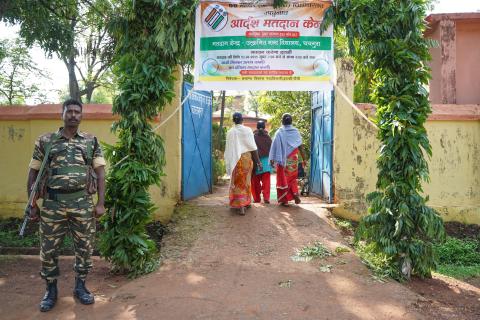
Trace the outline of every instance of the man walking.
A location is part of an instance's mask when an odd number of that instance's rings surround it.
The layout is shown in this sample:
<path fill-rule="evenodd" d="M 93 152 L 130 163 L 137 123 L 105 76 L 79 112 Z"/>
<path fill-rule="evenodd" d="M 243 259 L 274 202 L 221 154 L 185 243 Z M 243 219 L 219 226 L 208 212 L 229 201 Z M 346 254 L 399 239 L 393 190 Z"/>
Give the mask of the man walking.
<path fill-rule="evenodd" d="M 40 304 L 40 311 L 44 312 L 53 309 L 57 299 L 57 278 L 59 274 L 58 260 L 59 250 L 67 231 L 70 231 L 74 243 L 75 253 L 75 260 L 74 269 L 76 273 L 74 295 L 82 304 L 94 304 L 94 295 L 88 291 L 85 285 L 86 277 L 92 266 L 91 256 L 93 249 L 92 243 L 95 230 L 95 216 L 100 216 L 104 213 L 105 175 L 104 167 L 106 163 L 96 137 L 78 130 L 82 117 L 82 104 L 78 101 L 71 99 L 63 103 L 62 118 L 65 125 L 56 132 L 42 135 L 36 141 L 32 159 L 29 166 L 28 183 L 28 190 L 29 194 L 37 176 L 42 162 L 47 155 L 45 174 L 40 178 L 43 183 L 42 190 L 43 203 L 41 212 L 36 203 L 32 210 L 30 218 L 35 221 L 40 220 L 41 264 L 41 277 L 46 280 L 47 287 L 46 292 Z M 98 192 L 98 203 L 93 205 L 93 194 Z"/>

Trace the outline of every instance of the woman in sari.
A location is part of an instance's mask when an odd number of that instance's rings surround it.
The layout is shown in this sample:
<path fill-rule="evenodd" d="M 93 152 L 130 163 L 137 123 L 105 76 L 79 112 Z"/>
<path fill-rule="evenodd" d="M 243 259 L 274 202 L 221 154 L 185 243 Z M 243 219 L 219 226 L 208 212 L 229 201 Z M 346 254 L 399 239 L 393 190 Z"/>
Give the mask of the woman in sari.
<path fill-rule="evenodd" d="M 253 160 L 260 169 L 262 166 L 259 160 L 256 146 L 252 130 L 242 125 L 243 119 L 242 114 L 237 112 L 233 114 L 233 120 L 235 124 L 227 133 L 225 156 L 225 161 L 227 173 L 231 178 L 229 192 L 229 203 L 231 208 L 239 209 L 241 215 L 245 215 L 246 209 L 251 206 L 251 177 L 253 166 Z"/>
<path fill-rule="evenodd" d="M 282 117 L 282 127 L 278 129 L 274 137 L 273 143 L 269 155 L 269 159 L 272 166 L 276 163 L 277 179 L 276 183 L 277 189 L 277 199 L 280 204 L 287 207 L 289 201 L 294 200 L 297 205 L 301 202 L 299 195 L 297 182 L 298 172 L 298 153 L 300 153 L 303 161 L 303 167 L 305 167 L 306 155 L 302 143 L 302 139 L 298 130 L 292 124 L 292 118 L 290 114 L 284 114 Z"/>
<path fill-rule="evenodd" d="M 261 194 L 263 194 L 263 199 L 266 204 L 270 204 L 270 177 L 272 168 L 271 167 L 268 160 L 269 153 L 272 141 L 266 130 L 266 126 L 264 121 L 261 120 L 257 122 L 257 129 L 254 133 L 254 137 L 258 150 L 258 154 L 263 168 L 262 169 L 254 167 L 254 171 L 252 174 L 252 191 L 253 199 L 255 203 L 261 203 Z"/>

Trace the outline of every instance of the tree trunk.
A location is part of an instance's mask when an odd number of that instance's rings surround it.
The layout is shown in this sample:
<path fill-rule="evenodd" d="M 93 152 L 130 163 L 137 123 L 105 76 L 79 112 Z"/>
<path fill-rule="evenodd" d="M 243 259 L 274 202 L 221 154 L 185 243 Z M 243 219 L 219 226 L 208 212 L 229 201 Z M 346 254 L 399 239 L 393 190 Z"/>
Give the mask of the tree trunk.
<path fill-rule="evenodd" d="M 91 101 L 93 94 L 95 88 L 94 83 L 88 82 L 86 85 L 85 89 L 86 103 L 91 103 Z"/>
<path fill-rule="evenodd" d="M 224 117 L 225 101 L 225 97 L 226 91 L 222 91 L 221 94 L 222 95 L 221 106 L 220 124 L 220 132 L 222 132 L 223 128 Z"/>
<path fill-rule="evenodd" d="M 63 60 L 67 68 L 69 77 L 69 90 L 70 98 L 81 102 L 81 95 L 77 77 L 75 71 L 76 61 L 75 63 L 76 52 L 74 39 L 72 37 L 69 50 L 65 52 L 62 56 L 63 56 Z M 70 23 L 70 27 L 73 35 L 75 33 L 76 19 L 72 19 Z"/>
<path fill-rule="evenodd" d="M 69 60 L 65 59 L 64 62 L 67 68 L 69 77 L 69 90 L 70 98 L 75 99 L 81 102 L 81 98 L 80 91 L 77 78 L 75 72 L 75 59 L 74 55 L 67 58 Z"/>

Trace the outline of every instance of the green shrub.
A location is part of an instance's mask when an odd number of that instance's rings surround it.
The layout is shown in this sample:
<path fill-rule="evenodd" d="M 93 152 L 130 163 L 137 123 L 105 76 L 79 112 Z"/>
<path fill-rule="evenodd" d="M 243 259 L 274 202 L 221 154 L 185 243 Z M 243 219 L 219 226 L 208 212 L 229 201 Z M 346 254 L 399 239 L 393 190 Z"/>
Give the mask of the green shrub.
<path fill-rule="evenodd" d="M 217 185 L 221 177 L 225 175 L 226 171 L 225 163 L 223 159 L 219 159 L 218 157 L 214 156 L 213 159 L 213 183 Z"/>
<path fill-rule="evenodd" d="M 385 254 L 380 251 L 375 247 L 375 243 L 371 243 L 367 244 L 363 242 L 357 242 L 355 246 L 356 253 L 358 254 L 362 261 L 372 272 L 375 277 L 381 280 L 389 278 L 396 279 L 402 279 L 399 268 L 397 266 L 392 257 Z"/>
<path fill-rule="evenodd" d="M 478 264 L 480 265 L 480 241 L 470 240 L 464 240 L 451 237 L 447 237 L 447 240 L 442 244 L 438 244 L 434 246 L 434 251 L 437 257 L 439 264 L 444 265 L 453 265 L 451 264 L 466 266 L 470 266 Z"/>
<path fill-rule="evenodd" d="M 217 150 L 222 152 L 222 154 L 225 150 L 226 138 L 226 134 L 227 130 L 224 126 L 220 132 L 220 128 L 219 124 L 214 123 L 213 125 L 212 123 L 212 149 L 213 151 Z"/>

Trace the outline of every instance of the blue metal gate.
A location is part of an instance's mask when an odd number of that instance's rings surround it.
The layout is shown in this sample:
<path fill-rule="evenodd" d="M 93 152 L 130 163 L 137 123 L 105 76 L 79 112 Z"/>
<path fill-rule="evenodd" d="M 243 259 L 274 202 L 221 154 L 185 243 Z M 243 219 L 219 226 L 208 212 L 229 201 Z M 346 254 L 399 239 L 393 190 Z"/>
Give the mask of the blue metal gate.
<path fill-rule="evenodd" d="M 333 202 L 332 174 L 333 168 L 333 91 L 320 91 L 312 93 L 312 119 L 311 152 L 310 191 L 320 196 L 329 203 Z"/>
<path fill-rule="evenodd" d="M 212 125 L 212 97 L 210 92 L 206 91 L 193 91 L 193 85 L 184 82 L 183 86 L 182 101 L 184 101 L 182 108 L 182 200 L 188 200 L 206 193 L 212 192 L 212 139 L 211 135 Z M 188 95 L 188 99 L 184 100 Z"/>

